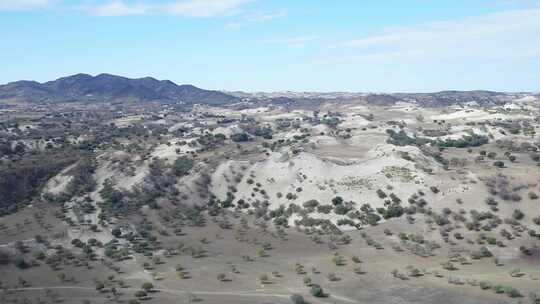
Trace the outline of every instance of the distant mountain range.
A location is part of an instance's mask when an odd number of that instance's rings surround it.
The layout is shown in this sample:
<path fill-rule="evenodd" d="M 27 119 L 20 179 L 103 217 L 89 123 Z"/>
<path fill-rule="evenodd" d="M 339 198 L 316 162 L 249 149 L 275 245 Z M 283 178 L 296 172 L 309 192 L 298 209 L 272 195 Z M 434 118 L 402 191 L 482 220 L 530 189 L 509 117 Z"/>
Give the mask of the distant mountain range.
<path fill-rule="evenodd" d="M 445 91 L 433 93 L 394 93 L 390 94 L 378 93 L 330 92 L 293 92 L 289 91 L 265 93 L 227 92 L 207 90 L 201 89 L 191 85 L 178 85 L 168 80 L 159 80 L 149 77 L 134 79 L 107 74 L 93 76 L 86 74 L 78 74 L 43 83 L 32 81 L 17 81 L 0 86 L 0 103 L 4 101 L 30 103 L 86 102 L 90 103 L 103 102 L 149 102 L 154 101 L 166 103 L 175 103 L 221 105 L 229 104 L 247 100 L 256 101 L 262 101 L 278 105 L 285 105 L 297 102 L 309 102 L 315 100 L 357 100 L 377 105 L 391 105 L 401 102 L 412 102 L 425 107 L 440 107 L 463 104 L 476 104 L 482 106 L 498 105 L 517 100 L 539 100 L 540 96 L 530 93 L 509 93 L 486 91 Z"/>
<path fill-rule="evenodd" d="M 159 80 L 149 77 L 133 79 L 107 74 L 93 76 L 86 74 L 78 74 L 43 83 L 32 81 L 19 81 L 0 86 L 0 100 L 6 100 L 29 103 L 58 102 L 88 102 L 111 101 L 128 101 L 143 102 L 148 101 L 196 103 L 209 104 L 224 104 L 234 102 L 239 98 L 218 91 L 204 90 L 191 85 L 178 85 L 168 80 Z"/>

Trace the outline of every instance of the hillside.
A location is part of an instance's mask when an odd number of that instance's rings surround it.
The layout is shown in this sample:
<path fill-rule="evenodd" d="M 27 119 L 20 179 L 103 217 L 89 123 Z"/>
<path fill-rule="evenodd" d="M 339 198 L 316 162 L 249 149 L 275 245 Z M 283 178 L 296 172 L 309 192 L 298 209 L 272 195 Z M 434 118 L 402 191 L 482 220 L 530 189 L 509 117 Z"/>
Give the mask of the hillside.
<path fill-rule="evenodd" d="M 146 102 L 150 101 L 173 102 L 182 102 L 190 104 L 200 103 L 205 104 L 223 104 L 235 101 L 237 98 L 218 91 L 204 90 L 191 85 L 178 85 L 168 80 L 159 80 L 149 77 L 133 79 L 107 74 L 102 74 L 95 76 L 83 74 L 74 75 L 43 83 L 32 81 L 19 81 L 0 86 L 0 101 L 5 100 L 28 103 L 59 102 L 75 102 L 113 101 L 117 102 L 126 101 Z"/>

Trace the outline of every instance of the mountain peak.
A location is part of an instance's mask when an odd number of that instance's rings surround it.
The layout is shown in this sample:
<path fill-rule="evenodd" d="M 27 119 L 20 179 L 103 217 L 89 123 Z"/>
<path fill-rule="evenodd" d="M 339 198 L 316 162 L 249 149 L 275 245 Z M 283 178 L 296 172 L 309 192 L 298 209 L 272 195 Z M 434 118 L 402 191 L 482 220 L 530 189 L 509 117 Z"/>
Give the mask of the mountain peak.
<path fill-rule="evenodd" d="M 152 77 L 134 79 L 116 75 L 104 73 L 93 76 L 88 74 L 81 73 L 42 83 L 28 81 L 12 83 L 0 86 L 0 99 L 12 99 L 24 102 L 33 103 L 45 101 L 52 102 L 83 101 L 91 102 L 102 101 L 126 101 L 145 102 L 149 101 L 197 103 L 210 104 L 222 104 L 237 101 L 236 97 L 217 91 L 204 90 L 191 85 L 178 85 L 169 80 L 158 80 Z"/>

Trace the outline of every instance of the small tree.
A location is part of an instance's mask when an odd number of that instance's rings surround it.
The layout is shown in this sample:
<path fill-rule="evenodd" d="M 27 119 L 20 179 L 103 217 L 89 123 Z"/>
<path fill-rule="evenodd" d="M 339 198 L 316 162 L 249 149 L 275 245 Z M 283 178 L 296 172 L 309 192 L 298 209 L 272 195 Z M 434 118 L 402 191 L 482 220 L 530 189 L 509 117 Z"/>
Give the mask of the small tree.
<path fill-rule="evenodd" d="M 337 196 L 332 199 L 332 203 L 334 206 L 341 205 L 343 202 L 343 198 L 339 196 Z"/>
<path fill-rule="evenodd" d="M 223 273 L 219 273 L 217 276 L 217 280 L 220 281 L 225 281 L 226 277 L 227 276 Z"/>
<path fill-rule="evenodd" d="M 290 298 L 292 303 L 295 304 L 304 304 L 306 303 L 302 295 L 296 294 L 292 294 Z"/>
<path fill-rule="evenodd" d="M 261 284 L 264 284 L 268 282 L 269 278 L 267 274 L 261 274 L 259 277 L 259 282 L 260 280 Z"/>
<path fill-rule="evenodd" d="M 154 288 L 153 284 L 149 282 L 144 282 L 146 283 L 143 283 L 141 287 L 144 291 L 148 292 L 152 290 Z"/>
<path fill-rule="evenodd" d="M 179 157 L 179 158 L 175 160 L 173 167 L 173 171 L 175 175 L 180 177 L 183 176 L 188 175 L 190 171 L 193 167 L 195 162 L 191 159 L 186 157 Z"/>
<path fill-rule="evenodd" d="M 328 280 L 332 282 L 339 281 L 340 279 L 341 278 L 337 277 L 335 273 L 328 273 L 327 276 Z"/>
<path fill-rule="evenodd" d="M 98 291 L 100 291 L 104 289 L 105 287 L 105 285 L 101 282 L 97 282 L 95 288 Z"/>
<path fill-rule="evenodd" d="M 448 261 L 441 264 L 441 265 L 443 269 L 451 271 L 456 270 L 457 270 L 457 269 L 452 262 Z"/>
<path fill-rule="evenodd" d="M 146 292 L 142 290 L 137 290 L 139 291 L 135 292 L 134 296 L 140 299 L 143 299 L 147 297 L 147 293 Z"/>
<path fill-rule="evenodd" d="M 191 293 L 188 292 L 186 296 L 187 296 L 188 302 L 189 303 L 194 303 L 200 300 L 195 294 Z"/>
<path fill-rule="evenodd" d="M 122 234 L 121 229 L 117 227 L 113 228 L 115 229 L 112 229 L 111 233 L 114 237 L 119 238 L 120 238 L 120 237 Z"/>
<path fill-rule="evenodd" d="M 500 168 L 504 168 L 505 166 L 504 162 L 502 161 L 495 161 L 493 164 L 493 166 Z"/>
<path fill-rule="evenodd" d="M 16 256 L 14 260 L 14 264 L 17 268 L 21 269 L 25 269 L 30 267 L 30 264 L 21 256 Z"/>
<path fill-rule="evenodd" d="M 324 297 L 324 292 L 321 286 L 316 284 L 313 284 L 310 289 L 310 294 L 315 297 Z"/>
<path fill-rule="evenodd" d="M 266 257 L 267 255 L 266 251 L 265 250 L 261 248 L 262 249 L 258 249 L 256 253 L 258 257 Z"/>

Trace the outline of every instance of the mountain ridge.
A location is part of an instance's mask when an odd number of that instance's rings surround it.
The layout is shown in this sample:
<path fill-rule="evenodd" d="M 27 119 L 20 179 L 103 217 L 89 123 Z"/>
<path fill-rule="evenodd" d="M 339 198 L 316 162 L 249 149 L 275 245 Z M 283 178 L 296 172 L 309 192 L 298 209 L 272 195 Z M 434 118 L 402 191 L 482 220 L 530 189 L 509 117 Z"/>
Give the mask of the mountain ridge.
<path fill-rule="evenodd" d="M 131 78 L 104 73 L 93 76 L 89 74 L 80 73 L 41 83 L 36 81 L 22 80 L 0 85 L 0 102 L 7 101 L 34 104 L 47 103 L 80 102 L 94 103 L 101 102 L 150 102 L 195 104 L 224 105 L 238 102 L 243 100 L 264 101 L 280 104 L 304 100 L 362 100 L 370 104 L 379 105 L 393 105 L 399 102 L 413 102 L 426 107 L 441 107 L 459 104 L 474 103 L 483 106 L 499 105 L 524 96 L 529 96 L 538 100 L 540 96 L 533 93 L 516 93 L 481 90 L 464 91 L 450 90 L 428 93 L 398 93 L 326 92 L 295 92 L 291 91 L 273 92 L 265 92 L 219 91 L 202 89 L 189 84 L 179 85 L 169 80 L 159 80 L 153 77 Z"/>
<path fill-rule="evenodd" d="M 171 102 L 182 102 L 190 104 L 198 103 L 211 104 L 224 104 L 234 102 L 239 98 L 218 91 L 206 90 L 187 84 L 179 85 L 169 80 L 158 80 L 152 77 L 136 78 L 130 78 L 104 73 L 93 76 L 88 74 L 80 73 L 41 83 L 36 81 L 21 80 L 0 85 L 0 100 L 10 100 L 29 103 L 53 102 L 116 101 L 127 101 L 146 102 L 150 101 Z"/>

